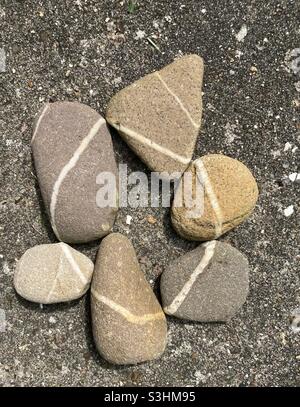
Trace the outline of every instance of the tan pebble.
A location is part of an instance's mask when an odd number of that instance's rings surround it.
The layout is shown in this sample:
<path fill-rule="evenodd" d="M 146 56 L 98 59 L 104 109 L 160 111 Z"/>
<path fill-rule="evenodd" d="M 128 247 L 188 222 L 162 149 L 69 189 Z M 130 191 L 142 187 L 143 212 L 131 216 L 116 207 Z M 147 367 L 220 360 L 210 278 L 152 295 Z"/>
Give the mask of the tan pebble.
<path fill-rule="evenodd" d="M 155 359 L 161 356 L 165 349 L 167 332 L 166 318 L 158 301 L 140 269 L 134 248 L 128 238 L 118 233 L 113 233 L 102 240 L 98 254 L 91 289 L 91 309 L 93 333 L 96 346 L 102 357 L 111 363 L 118 364 L 134 364 Z M 122 264 L 116 264 L 116 252 L 122 260 Z"/>
<path fill-rule="evenodd" d="M 149 74 L 117 93 L 109 102 L 106 114 L 107 121 L 118 131 L 121 136 L 148 167 L 154 171 L 171 174 L 178 171 L 180 175 L 184 171 L 191 161 L 195 145 L 201 125 L 202 113 L 202 86 L 204 67 L 203 59 L 197 55 L 185 55 L 159 71 Z"/>
<path fill-rule="evenodd" d="M 173 225 L 175 229 L 181 236 L 190 240 L 206 241 L 215 239 L 237 226 L 249 217 L 253 210 L 258 198 L 258 189 L 257 184 L 251 172 L 244 164 L 237 160 L 220 154 L 210 154 L 194 161 L 185 173 L 190 173 L 191 179 L 190 183 L 183 177 L 175 194 L 175 198 L 173 203 L 171 216 Z M 189 206 L 189 202 L 183 194 L 184 188 L 191 193 L 193 191 L 194 206 Z M 197 185 L 198 193 L 197 200 L 195 197 Z"/>
<path fill-rule="evenodd" d="M 150 214 L 147 218 L 147 221 L 148 223 L 153 225 L 157 223 L 157 219 L 151 215 Z"/>

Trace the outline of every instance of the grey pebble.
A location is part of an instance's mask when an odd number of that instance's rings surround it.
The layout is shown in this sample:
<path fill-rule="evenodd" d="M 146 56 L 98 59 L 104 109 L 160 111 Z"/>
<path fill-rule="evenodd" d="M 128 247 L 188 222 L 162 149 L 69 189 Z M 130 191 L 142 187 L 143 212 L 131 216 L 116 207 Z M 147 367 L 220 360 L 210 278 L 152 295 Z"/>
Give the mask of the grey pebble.
<path fill-rule="evenodd" d="M 174 261 L 166 270 L 162 275 L 160 286 L 164 311 L 168 314 L 183 319 L 202 322 L 212 322 L 216 321 L 223 322 L 230 320 L 238 311 L 245 302 L 249 289 L 249 279 L 248 262 L 244 255 L 227 243 L 212 241 L 198 247 L 194 250 Z"/>
<path fill-rule="evenodd" d="M 54 231 L 59 240 L 69 243 L 84 243 L 98 239 L 108 234 L 114 223 L 117 210 L 116 198 L 115 204 L 107 207 L 100 207 L 96 201 L 97 194 L 101 186 L 97 184 L 97 176 L 103 172 L 109 172 L 117 177 L 117 170 L 111 137 L 104 119 L 95 111 L 89 107 L 76 102 L 57 102 L 45 106 L 38 117 L 35 126 L 33 138 L 31 142 L 36 171 L 45 205 Z M 116 194 L 116 190 L 111 191 Z"/>

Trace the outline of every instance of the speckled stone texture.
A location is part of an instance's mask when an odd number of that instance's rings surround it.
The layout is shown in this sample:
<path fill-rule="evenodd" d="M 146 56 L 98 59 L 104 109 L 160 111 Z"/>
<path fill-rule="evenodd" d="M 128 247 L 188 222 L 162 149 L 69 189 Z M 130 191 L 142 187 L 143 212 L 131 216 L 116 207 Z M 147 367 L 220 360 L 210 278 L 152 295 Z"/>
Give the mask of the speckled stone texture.
<path fill-rule="evenodd" d="M 239 310 L 245 302 L 249 291 L 249 269 L 248 262 L 245 256 L 232 246 L 226 243 L 214 241 L 202 245 L 171 263 L 162 275 L 160 285 L 164 311 L 168 314 L 181 319 L 204 322 L 225 322 L 231 319 Z"/>
<path fill-rule="evenodd" d="M 101 207 L 97 205 L 96 197 L 101 185 L 97 185 L 97 176 L 102 172 L 109 172 L 117 177 L 117 169 L 110 135 L 104 119 L 95 111 L 88 106 L 75 102 L 57 102 L 47 104 L 40 112 L 36 119 L 33 137 L 31 143 L 36 171 L 45 205 L 48 212 L 53 229 L 58 239 L 68 243 L 85 243 L 105 236 L 111 229 L 115 220 L 117 209 L 116 198 L 114 207 Z"/>
<path fill-rule="evenodd" d="M 51 304 L 76 300 L 85 294 L 89 287 L 92 277 L 94 266 L 91 260 L 81 253 L 64 243 L 47 244 L 36 246 L 27 250 L 18 262 L 16 268 L 14 276 L 14 287 L 18 294 L 29 301 L 35 302 L 41 304 Z"/>
<path fill-rule="evenodd" d="M 106 114 L 107 121 L 118 130 L 120 134 L 137 155 L 146 163 L 151 170 L 159 172 L 166 172 L 170 175 L 175 172 L 183 172 L 191 160 L 201 125 L 202 109 L 202 86 L 204 66 L 202 58 L 196 55 L 186 55 L 161 70 L 148 75 L 135 82 L 115 95 L 109 103 Z"/>
<path fill-rule="evenodd" d="M 204 194 L 198 193 L 201 200 L 199 215 L 190 216 L 193 209 L 187 206 L 184 198 L 179 200 L 184 205 L 176 206 L 177 194 L 183 196 L 185 178 L 183 177 L 178 187 L 175 197 L 172 209 L 172 224 L 176 231 L 183 237 L 190 240 L 206 241 L 214 239 L 219 237 L 240 224 L 249 217 L 253 210 L 258 198 L 258 187 L 255 179 L 250 171 L 244 164 L 237 160 L 220 154 L 209 154 L 193 162 L 186 172 L 192 173 L 192 181 L 190 184 L 194 194 L 196 190 L 196 182 L 198 188 L 202 188 Z"/>
<path fill-rule="evenodd" d="M 102 241 L 97 257 L 91 290 L 91 309 L 94 339 L 98 350 L 103 358 L 113 364 L 134 364 L 155 359 L 161 356 L 164 351 L 166 344 L 167 327 L 165 315 L 150 286 L 147 282 L 141 270 L 133 247 L 128 238 L 120 234 L 111 234 Z"/>

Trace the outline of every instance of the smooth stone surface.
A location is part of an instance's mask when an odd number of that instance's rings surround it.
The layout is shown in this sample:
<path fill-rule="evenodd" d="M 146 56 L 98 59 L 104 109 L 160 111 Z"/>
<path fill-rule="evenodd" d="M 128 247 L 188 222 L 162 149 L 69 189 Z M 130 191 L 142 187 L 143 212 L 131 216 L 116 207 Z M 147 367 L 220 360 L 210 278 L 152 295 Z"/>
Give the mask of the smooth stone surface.
<path fill-rule="evenodd" d="M 87 257 L 64 243 L 59 243 L 55 244 L 46 244 L 33 247 L 26 251 L 17 264 L 14 276 L 14 286 L 18 294 L 24 298 L 30 301 L 43 304 L 48 304 L 57 303 L 75 300 L 81 297 L 89 288 L 94 267 L 93 262 Z"/>
<path fill-rule="evenodd" d="M 190 216 L 192 212 L 183 195 L 185 181 L 183 175 L 175 195 L 171 215 L 172 223 L 176 231 L 183 237 L 190 240 L 206 241 L 216 239 L 227 232 L 240 224 L 250 216 L 256 204 L 258 197 L 258 186 L 252 174 L 248 168 L 238 160 L 219 154 L 211 154 L 194 161 L 187 170 L 192 176 L 192 182 L 188 185 L 192 185 L 193 191 L 196 191 L 196 181 L 198 188 L 200 187 L 203 193 L 198 195 L 201 200 L 200 206 L 202 210 L 194 216 Z M 177 200 L 184 203 L 178 206 Z"/>
<path fill-rule="evenodd" d="M 96 111 L 85 105 L 75 102 L 56 102 L 45 106 L 37 118 L 32 143 L 33 156 L 40 187 L 47 211 L 49 215 L 54 232 L 59 240 L 69 243 L 85 243 L 102 237 L 108 234 L 114 223 L 117 210 L 116 206 L 103 208 L 99 207 L 96 202 L 97 191 L 101 188 L 96 182 L 97 175 L 102 172 L 110 172 L 116 176 L 117 172 L 111 137 L 105 121 Z"/>
<path fill-rule="evenodd" d="M 107 108 L 106 119 L 120 134 L 132 149 L 151 170 L 159 172 L 183 172 L 191 161 L 201 124 L 202 112 L 202 86 L 204 66 L 202 58 L 196 55 L 186 55 L 161 70 L 148 75 L 122 90 L 112 98 Z"/>
<path fill-rule="evenodd" d="M 166 318 L 158 301 L 140 269 L 134 248 L 128 238 L 118 233 L 107 236 L 102 242 L 98 253 L 92 282 L 91 295 L 91 308 L 94 339 L 98 350 L 102 357 L 111 363 L 118 364 L 134 364 L 158 358 L 164 351 L 166 345 L 167 331 Z"/>
<path fill-rule="evenodd" d="M 225 322 L 232 318 L 245 302 L 249 289 L 249 269 L 248 262 L 245 256 L 236 249 L 227 243 L 212 241 L 204 244 L 173 262 L 162 275 L 160 285 L 164 311 L 168 314 L 183 319 L 202 322 L 215 322 L 213 321 Z"/>

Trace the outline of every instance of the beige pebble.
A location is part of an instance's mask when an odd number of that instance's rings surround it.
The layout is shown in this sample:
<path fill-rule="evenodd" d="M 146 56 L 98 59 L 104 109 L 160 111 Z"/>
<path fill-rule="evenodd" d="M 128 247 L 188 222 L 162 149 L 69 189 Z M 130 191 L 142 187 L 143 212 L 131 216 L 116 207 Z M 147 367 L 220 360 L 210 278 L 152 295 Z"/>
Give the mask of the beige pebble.
<path fill-rule="evenodd" d="M 55 244 L 47 244 L 36 246 L 27 250 L 18 262 L 16 268 L 14 276 L 14 286 L 18 294 L 24 298 L 30 301 L 42 304 L 47 304 L 71 301 L 80 298 L 89 288 L 94 267 L 93 262 L 81 253 L 64 243 L 59 243 Z"/>

